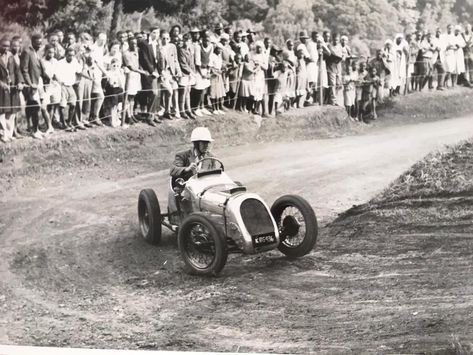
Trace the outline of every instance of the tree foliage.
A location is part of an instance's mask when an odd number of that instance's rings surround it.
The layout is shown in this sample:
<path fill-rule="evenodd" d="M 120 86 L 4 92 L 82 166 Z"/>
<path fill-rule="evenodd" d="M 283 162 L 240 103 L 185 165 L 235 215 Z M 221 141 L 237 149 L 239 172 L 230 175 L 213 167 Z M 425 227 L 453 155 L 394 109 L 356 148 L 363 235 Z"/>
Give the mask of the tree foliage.
<path fill-rule="evenodd" d="M 55 28 L 98 31 L 110 30 L 113 17 L 117 26 L 126 26 L 137 30 L 150 25 L 162 25 L 173 22 L 179 22 L 183 27 L 200 26 L 212 26 L 218 22 L 240 23 L 255 28 L 263 29 L 281 42 L 286 38 L 293 37 L 300 29 L 313 30 L 329 29 L 333 31 L 358 37 L 362 40 L 380 40 L 397 32 L 410 31 L 417 29 L 433 29 L 438 26 L 444 28 L 449 23 L 473 21 L 473 0 L 3 0 L 0 10 L 0 17 L 11 23 L 15 23 L 30 27 L 51 27 Z M 123 8 L 116 6 L 115 16 L 111 16 L 115 6 L 121 3 Z"/>

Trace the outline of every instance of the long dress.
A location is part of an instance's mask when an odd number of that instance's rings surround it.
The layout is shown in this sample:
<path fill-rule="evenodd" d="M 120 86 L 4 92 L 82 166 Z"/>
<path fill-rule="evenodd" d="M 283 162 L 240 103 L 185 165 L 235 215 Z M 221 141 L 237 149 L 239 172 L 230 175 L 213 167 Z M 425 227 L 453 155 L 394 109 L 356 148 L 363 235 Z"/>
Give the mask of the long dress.
<path fill-rule="evenodd" d="M 295 70 L 297 59 L 293 51 L 287 50 L 286 49 L 283 53 L 283 58 L 284 60 L 288 65 L 287 86 L 286 84 L 288 95 L 290 98 L 294 98 L 296 95 L 296 75 Z"/>
<path fill-rule="evenodd" d="M 454 34 L 447 34 L 445 35 L 446 47 L 446 52 L 445 56 L 446 60 L 445 71 L 448 73 L 456 74 L 457 68 L 457 62 L 455 53 L 455 49 L 457 42 L 456 38 L 455 38 Z"/>
<path fill-rule="evenodd" d="M 297 60 L 296 74 L 296 86 L 295 90 L 296 92 L 296 96 L 301 96 L 306 94 L 307 90 L 307 70 L 305 60 L 304 58 L 301 58 Z"/>
<path fill-rule="evenodd" d="M 246 62 L 243 65 L 240 86 L 238 95 L 245 98 L 251 96 L 252 90 L 253 79 L 254 67 L 252 63 Z"/>
<path fill-rule="evenodd" d="M 463 49 L 466 45 L 466 43 L 462 36 L 463 35 L 456 35 L 455 38 L 457 46 L 455 50 L 456 68 L 456 74 L 460 74 L 465 73 L 465 61 Z"/>
<path fill-rule="evenodd" d="M 255 54 L 252 58 L 254 65 L 255 69 L 253 77 L 253 82 L 251 86 L 251 95 L 255 101 L 261 101 L 266 90 L 264 69 L 265 71 L 267 68 L 267 63 L 265 60 L 264 54 Z"/>
<path fill-rule="evenodd" d="M 224 82 L 222 74 L 222 69 L 223 63 L 222 56 L 212 53 L 210 57 L 209 65 L 211 73 L 210 82 L 211 83 L 210 90 L 210 97 L 213 99 L 219 99 L 224 97 L 226 93 L 225 90 Z"/>

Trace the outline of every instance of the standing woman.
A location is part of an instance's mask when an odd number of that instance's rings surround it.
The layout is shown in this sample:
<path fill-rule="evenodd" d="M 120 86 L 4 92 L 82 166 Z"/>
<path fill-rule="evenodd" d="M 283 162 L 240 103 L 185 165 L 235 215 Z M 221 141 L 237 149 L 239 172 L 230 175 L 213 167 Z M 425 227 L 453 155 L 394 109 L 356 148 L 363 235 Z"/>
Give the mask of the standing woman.
<path fill-rule="evenodd" d="M 252 92 L 251 92 L 254 102 L 253 113 L 261 115 L 260 108 L 264 96 L 266 92 L 265 73 L 268 67 L 267 59 L 263 51 L 264 46 L 263 42 L 259 41 L 255 45 L 255 52 L 253 56 L 252 60 L 254 64 L 254 74 L 252 87 Z"/>
<path fill-rule="evenodd" d="M 146 73 L 140 69 L 137 41 L 134 37 L 128 40 L 129 47 L 128 51 L 124 52 L 123 56 L 123 60 L 126 74 L 126 84 L 125 88 L 127 101 L 124 104 L 125 115 L 126 115 L 129 124 L 133 124 L 138 122 L 134 115 L 134 103 L 136 94 L 142 89 L 141 82 L 141 75 Z"/>
<path fill-rule="evenodd" d="M 191 104 L 191 98 L 190 96 L 192 85 L 195 85 L 195 69 L 194 52 L 191 48 L 190 36 L 187 33 L 178 40 L 177 51 L 178 60 L 182 74 L 179 80 L 179 109 L 181 117 L 185 119 L 189 118 L 194 119 L 197 117 L 192 113 Z"/>
<path fill-rule="evenodd" d="M 213 114 L 226 114 L 223 110 L 223 100 L 225 96 L 225 89 L 223 75 L 223 62 L 222 55 L 223 47 L 219 42 L 215 47 L 214 52 L 210 56 L 210 60 L 209 65 L 211 73 L 210 82 L 211 82 L 210 91 L 210 96 L 212 103 Z"/>
<path fill-rule="evenodd" d="M 385 41 L 384 51 L 382 55 L 385 61 L 388 70 L 390 74 L 386 79 L 386 85 L 389 90 L 391 96 L 395 95 L 395 90 L 397 86 L 398 80 L 397 76 L 398 74 L 396 68 L 395 58 L 395 54 L 393 48 L 393 42 L 389 39 Z"/>
<path fill-rule="evenodd" d="M 294 44 L 292 40 L 286 40 L 286 48 L 283 52 L 283 59 L 286 63 L 288 72 L 287 79 L 288 81 L 286 86 L 289 98 L 291 102 L 291 107 L 294 102 L 296 95 L 296 74 L 295 70 L 297 62 L 297 58 L 294 52 Z"/>
<path fill-rule="evenodd" d="M 242 70 L 239 90 L 238 94 L 238 98 L 240 102 L 239 110 L 243 112 L 248 113 L 247 107 L 248 101 L 251 95 L 252 90 L 253 78 L 255 70 L 253 62 L 249 60 L 249 56 L 250 55 L 246 54 L 243 61 L 243 65 Z"/>
<path fill-rule="evenodd" d="M 304 50 L 306 50 L 299 45 L 296 54 L 297 59 L 296 66 L 296 104 L 297 108 L 301 108 L 301 100 L 306 97 L 308 84 L 307 81 L 307 71 Z"/>

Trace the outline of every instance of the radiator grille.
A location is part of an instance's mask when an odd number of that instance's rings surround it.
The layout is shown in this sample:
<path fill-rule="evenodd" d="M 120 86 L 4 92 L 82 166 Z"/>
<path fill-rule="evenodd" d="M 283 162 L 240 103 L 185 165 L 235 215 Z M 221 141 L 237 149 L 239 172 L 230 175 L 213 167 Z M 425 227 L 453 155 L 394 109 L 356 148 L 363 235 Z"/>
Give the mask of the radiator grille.
<path fill-rule="evenodd" d="M 260 201 L 256 199 L 251 198 L 245 200 L 241 205 L 240 210 L 242 218 L 247 230 L 252 236 L 263 235 L 271 233 L 274 233 L 274 228 L 272 223 L 271 218 L 265 206 Z"/>

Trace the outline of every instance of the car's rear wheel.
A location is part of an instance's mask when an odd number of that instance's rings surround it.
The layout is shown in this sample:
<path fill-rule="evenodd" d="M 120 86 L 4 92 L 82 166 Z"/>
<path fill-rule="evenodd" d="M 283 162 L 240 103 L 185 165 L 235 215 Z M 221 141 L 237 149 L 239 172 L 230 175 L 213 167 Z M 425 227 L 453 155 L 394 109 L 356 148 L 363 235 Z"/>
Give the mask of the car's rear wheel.
<path fill-rule="evenodd" d="M 281 252 L 290 257 L 300 257 L 306 255 L 314 248 L 317 239 L 318 229 L 316 216 L 312 208 L 308 202 L 300 196 L 292 195 L 285 195 L 275 201 L 271 208 L 271 212 L 277 224 L 280 234 L 280 243 L 278 248 Z"/>
<path fill-rule="evenodd" d="M 142 237 L 148 242 L 152 244 L 158 244 L 161 240 L 162 231 L 161 220 L 161 215 L 159 202 L 155 193 L 152 189 L 144 189 L 139 193 L 138 208 L 138 213 L 140 229 Z"/>
<path fill-rule="evenodd" d="M 178 243 L 181 254 L 185 264 L 186 271 L 191 274 L 198 275 L 216 275 L 222 270 L 225 265 L 227 260 L 228 252 L 226 241 L 223 235 L 218 231 L 213 222 L 204 215 L 199 213 L 195 213 L 190 215 L 184 220 L 179 229 L 178 236 Z"/>

